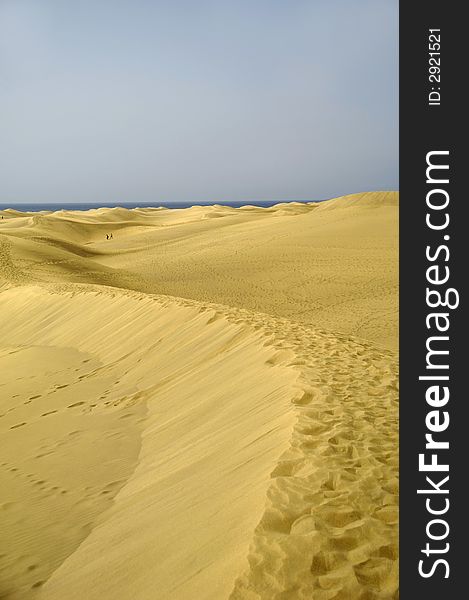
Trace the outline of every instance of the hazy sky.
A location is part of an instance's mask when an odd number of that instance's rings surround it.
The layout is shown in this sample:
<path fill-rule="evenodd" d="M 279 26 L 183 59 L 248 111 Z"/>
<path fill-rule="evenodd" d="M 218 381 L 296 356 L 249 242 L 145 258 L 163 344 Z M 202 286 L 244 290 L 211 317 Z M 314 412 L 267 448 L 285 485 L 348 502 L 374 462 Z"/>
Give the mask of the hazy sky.
<path fill-rule="evenodd" d="M 398 0 L 0 0 L 0 203 L 26 202 L 213 201 L 289 199 L 318 199 L 359 191 L 398 188 Z"/>

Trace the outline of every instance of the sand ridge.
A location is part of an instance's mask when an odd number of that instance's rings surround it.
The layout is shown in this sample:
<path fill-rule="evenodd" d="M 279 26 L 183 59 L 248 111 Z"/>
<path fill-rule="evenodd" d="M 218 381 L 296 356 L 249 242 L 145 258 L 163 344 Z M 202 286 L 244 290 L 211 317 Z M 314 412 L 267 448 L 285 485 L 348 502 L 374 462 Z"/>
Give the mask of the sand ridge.
<path fill-rule="evenodd" d="M 151 293 L 163 294 L 259 311 L 337 332 L 349 333 L 391 349 L 397 350 L 398 296 L 398 195 L 394 191 L 353 195 L 320 203 L 283 203 L 270 208 L 249 207 L 197 206 L 187 209 L 103 209 L 52 213 L 11 218 L 0 224 L 0 236 L 9 240 L 15 254 L 17 266 L 25 265 L 35 281 L 52 281 L 93 282 Z M 106 241 L 106 233 L 114 233 L 114 240 Z"/>
<path fill-rule="evenodd" d="M 179 210 L 110 210 L 9 217 L 8 227 L 0 230 L 3 288 L 0 298 L 5 325 L 0 360 L 9 397 L 0 423 L 8 454 L 1 467 L 12 495 L 4 507 L 5 521 L 18 550 L 0 551 L 0 596 L 11 598 L 153 598 L 310 599 L 397 599 L 397 356 L 392 350 L 393 304 L 385 301 L 397 284 L 389 270 L 381 314 L 371 301 L 371 321 L 364 321 L 367 295 L 379 282 L 373 281 L 374 270 L 393 259 L 393 225 L 397 209 L 395 195 L 383 193 L 316 205 L 278 205 L 272 209 L 207 207 Z M 336 250 L 322 275 L 343 289 L 343 327 L 329 328 L 339 309 L 314 319 L 295 295 L 299 319 L 286 315 L 287 300 L 271 278 L 271 301 L 261 295 L 252 309 L 253 277 L 263 263 L 268 274 L 300 287 L 310 278 L 319 285 L 309 252 L 296 252 L 294 246 L 322 228 L 335 233 Z M 371 285 L 347 290 L 352 262 L 366 270 Z M 37 536 L 41 516 L 68 495 L 68 522 L 58 512 L 51 525 L 45 518 Z M 224 291 L 213 283 L 222 264 L 227 268 Z M 75 460 L 73 476 L 65 468 L 76 453 L 87 453 L 89 460 Z M 185 261 L 191 242 L 196 256 L 192 275 Z M 62 442 L 72 431 L 86 432 L 87 439 Z M 373 240 L 376 266 L 359 263 L 372 249 Z M 321 213 L 333 215 L 317 224 L 303 221 Z M 112 223 L 115 239 L 109 244 L 101 239 Z M 185 286 L 187 294 L 168 294 L 168 286 Z M 358 249 L 351 263 L 346 255 L 354 240 Z M 49 529 L 58 532 L 56 549 L 47 537 Z M 36 363 L 38 370 L 25 373 L 27 361 Z M 244 257 L 239 255 L 249 240 L 255 240 Z M 56 371 L 44 373 L 46 364 L 58 365 Z M 264 290 L 268 280 L 258 282 L 257 291 Z M 212 279 L 200 279 L 212 268 Z M 355 334 L 370 331 L 370 339 Z M 211 302 L 198 297 L 213 294 Z M 220 260 L 210 263 L 217 250 Z"/>

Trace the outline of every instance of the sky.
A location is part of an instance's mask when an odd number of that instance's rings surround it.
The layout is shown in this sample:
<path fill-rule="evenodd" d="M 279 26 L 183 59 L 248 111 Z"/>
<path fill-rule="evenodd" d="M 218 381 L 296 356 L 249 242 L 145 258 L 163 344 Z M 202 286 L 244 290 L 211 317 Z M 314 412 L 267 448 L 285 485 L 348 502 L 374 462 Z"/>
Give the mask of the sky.
<path fill-rule="evenodd" d="M 215 202 L 251 200 L 316 200 L 362 191 L 398 189 L 398 0 L 113 0 L 0 0 L 0 203 L 43 202 Z"/>

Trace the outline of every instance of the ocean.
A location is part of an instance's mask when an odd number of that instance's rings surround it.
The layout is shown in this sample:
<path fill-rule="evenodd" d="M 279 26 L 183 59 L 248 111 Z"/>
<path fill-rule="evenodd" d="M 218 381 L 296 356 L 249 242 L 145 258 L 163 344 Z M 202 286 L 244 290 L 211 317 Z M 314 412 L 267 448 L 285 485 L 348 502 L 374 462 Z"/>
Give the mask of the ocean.
<path fill-rule="evenodd" d="M 139 203 L 135 202 L 105 203 L 22 203 L 6 204 L 0 203 L 0 210 L 4 210 L 9 208 L 23 212 L 56 211 L 63 210 L 76 210 L 83 211 L 106 207 L 110 208 L 119 207 L 130 209 L 139 207 L 140 208 L 160 207 L 171 208 L 188 208 L 192 206 L 209 206 L 215 204 L 236 208 L 247 205 L 252 205 L 265 208 L 270 207 L 283 201 L 279 200 L 273 200 L 271 201 L 245 201 L 223 202 L 143 202 Z M 295 200 L 295 202 L 310 202 L 310 200 Z"/>

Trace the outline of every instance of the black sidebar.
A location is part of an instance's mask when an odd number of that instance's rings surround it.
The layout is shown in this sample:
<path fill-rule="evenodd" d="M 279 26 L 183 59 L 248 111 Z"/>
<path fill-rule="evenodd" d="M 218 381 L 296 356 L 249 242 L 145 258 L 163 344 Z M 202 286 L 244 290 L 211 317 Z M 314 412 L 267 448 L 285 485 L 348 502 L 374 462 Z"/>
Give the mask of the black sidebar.
<path fill-rule="evenodd" d="M 469 80 L 469 62 L 467 24 L 463 16 L 464 3 L 428 0 L 424 2 L 400 2 L 400 527 L 400 566 L 401 598 L 405 600 L 451 600 L 465 597 L 469 565 L 468 533 L 469 505 L 469 425 L 466 408 L 469 401 L 464 379 L 469 372 L 469 357 L 466 349 L 467 281 L 469 274 L 469 223 L 467 182 L 469 153 L 466 148 L 467 130 L 465 91 Z"/>

